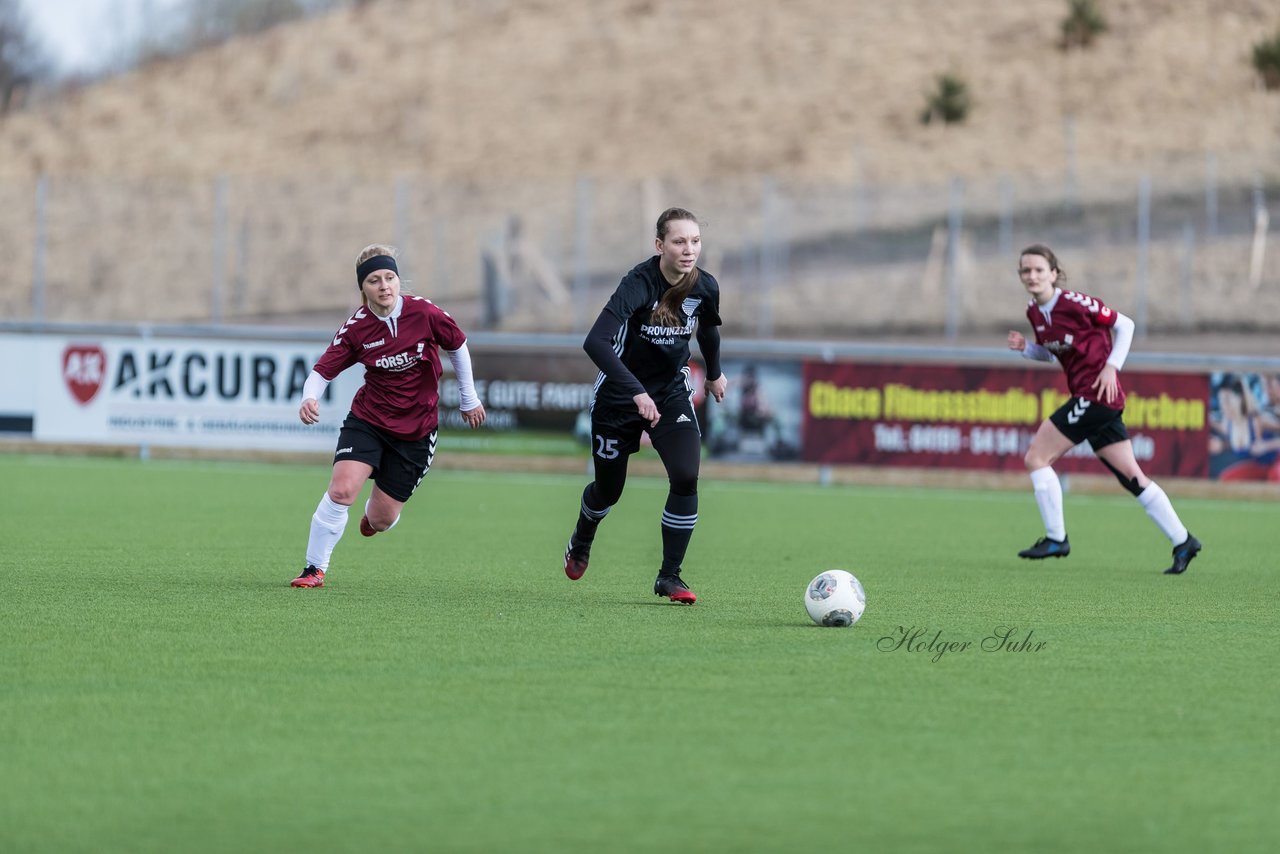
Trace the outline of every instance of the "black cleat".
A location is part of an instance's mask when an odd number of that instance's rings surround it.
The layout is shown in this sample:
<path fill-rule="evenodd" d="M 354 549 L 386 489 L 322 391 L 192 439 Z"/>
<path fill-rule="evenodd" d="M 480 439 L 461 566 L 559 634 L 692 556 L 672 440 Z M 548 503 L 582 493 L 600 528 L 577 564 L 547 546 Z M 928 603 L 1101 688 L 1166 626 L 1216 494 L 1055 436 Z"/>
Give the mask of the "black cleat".
<path fill-rule="evenodd" d="M 1190 563 L 1202 549 L 1201 542 L 1188 532 L 1188 538 L 1181 544 L 1172 549 L 1173 565 L 1164 571 L 1164 574 L 1181 574 L 1186 571 Z"/>
<path fill-rule="evenodd" d="M 1038 540 L 1032 547 L 1022 550 L 1018 553 L 1019 557 L 1029 559 L 1043 559 L 1051 557 L 1059 558 L 1069 555 L 1070 551 L 1069 539 L 1065 535 L 1061 542 L 1045 537 Z"/>
<path fill-rule="evenodd" d="M 696 595 L 685 583 L 678 574 L 659 574 L 654 584 L 654 595 L 665 596 L 675 603 L 693 605 L 697 599 Z"/>
<path fill-rule="evenodd" d="M 565 553 L 564 572 L 570 580 L 579 580 L 587 570 L 589 561 L 590 545 L 584 546 L 575 543 L 575 538 L 571 537 Z"/>

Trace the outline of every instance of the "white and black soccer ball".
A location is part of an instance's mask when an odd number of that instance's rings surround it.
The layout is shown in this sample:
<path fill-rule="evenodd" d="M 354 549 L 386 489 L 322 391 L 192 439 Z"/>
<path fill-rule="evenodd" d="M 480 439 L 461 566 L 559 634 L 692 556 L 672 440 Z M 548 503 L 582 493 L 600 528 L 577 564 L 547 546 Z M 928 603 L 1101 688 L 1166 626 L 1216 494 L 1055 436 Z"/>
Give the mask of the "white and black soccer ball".
<path fill-rule="evenodd" d="M 805 593 L 805 606 L 810 616 L 817 625 L 832 627 L 848 627 L 854 625 L 865 611 L 866 598 L 863 586 L 855 576 L 845 570 L 827 570 L 814 578 L 809 584 Z"/>

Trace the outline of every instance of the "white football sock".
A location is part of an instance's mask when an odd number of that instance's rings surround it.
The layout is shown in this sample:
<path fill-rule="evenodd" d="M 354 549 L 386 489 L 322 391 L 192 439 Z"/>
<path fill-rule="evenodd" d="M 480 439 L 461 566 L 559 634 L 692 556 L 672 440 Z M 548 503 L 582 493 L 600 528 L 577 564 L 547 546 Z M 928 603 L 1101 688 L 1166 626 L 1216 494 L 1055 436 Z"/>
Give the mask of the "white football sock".
<path fill-rule="evenodd" d="M 1147 514 L 1151 518 L 1174 545 L 1179 545 L 1186 541 L 1189 532 L 1181 522 L 1165 492 L 1153 481 L 1136 497 Z"/>
<path fill-rule="evenodd" d="M 391 524 L 384 531 L 388 531 L 393 528 L 394 528 L 400 519 L 400 514 L 398 514 Z M 372 499 L 366 499 L 366 503 L 364 507 L 364 514 L 367 519 L 369 513 L 369 505 Z"/>
<path fill-rule="evenodd" d="M 333 502 L 326 492 L 320 501 L 312 518 L 306 556 L 307 564 L 323 570 L 327 570 L 332 551 L 344 533 L 348 517 L 348 507 Z"/>
<path fill-rule="evenodd" d="M 1066 537 L 1061 486 L 1059 479 L 1053 468 L 1047 466 L 1030 472 L 1035 497 L 1048 538 L 1062 542 Z"/>

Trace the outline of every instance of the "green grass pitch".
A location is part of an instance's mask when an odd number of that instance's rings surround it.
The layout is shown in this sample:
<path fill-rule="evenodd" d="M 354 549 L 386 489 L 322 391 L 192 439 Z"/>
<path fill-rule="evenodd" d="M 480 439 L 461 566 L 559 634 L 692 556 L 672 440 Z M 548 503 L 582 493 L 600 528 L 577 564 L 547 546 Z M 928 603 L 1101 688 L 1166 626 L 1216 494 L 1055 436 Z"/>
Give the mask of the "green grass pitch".
<path fill-rule="evenodd" d="M 587 576 L 574 584 L 561 574 L 562 552 L 586 478 L 450 472 L 448 447 L 393 532 L 364 540 L 354 512 L 322 591 L 287 587 L 301 567 L 309 518 L 328 478 L 325 466 L 154 462 L 0 455 L 0 849 L 7 852 L 568 851 L 1269 851 L 1280 836 L 1276 606 L 1277 503 L 1172 499 L 1206 549 L 1184 577 L 1163 577 L 1170 547 L 1129 496 L 1066 495 L 1071 557 L 1033 564 L 1013 556 L 1041 533 L 1031 493 L 703 482 L 700 517 L 684 573 L 701 600 L 688 608 L 652 596 L 665 483 L 637 477 L 601 530 Z M 865 583 L 869 607 L 852 630 L 814 627 L 801 604 L 806 582 L 823 568 L 848 568 Z M 1002 625 L 1042 647 L 984 652 L 980 643 Z M 913 651 L 892 645 L 901 631 L 923 630 Z M 974 644 L 937 655 L 939 643 Z"/>

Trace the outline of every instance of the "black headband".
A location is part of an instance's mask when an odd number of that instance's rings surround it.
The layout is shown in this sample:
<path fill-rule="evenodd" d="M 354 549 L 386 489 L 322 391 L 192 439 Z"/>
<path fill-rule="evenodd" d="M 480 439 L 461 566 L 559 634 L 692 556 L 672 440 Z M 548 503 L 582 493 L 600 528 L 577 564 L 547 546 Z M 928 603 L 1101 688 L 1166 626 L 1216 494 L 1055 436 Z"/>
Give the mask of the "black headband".
<path fill-rule="evenodd" d="M 364 279 L 371 273 L 377 270 L 390 270 L 398 274 L 398 269 L 395 260 L 392 256 L 383 254 L 374 256 L 357 265 L 356 269 L 357 289 L 362 291 Z"/>

